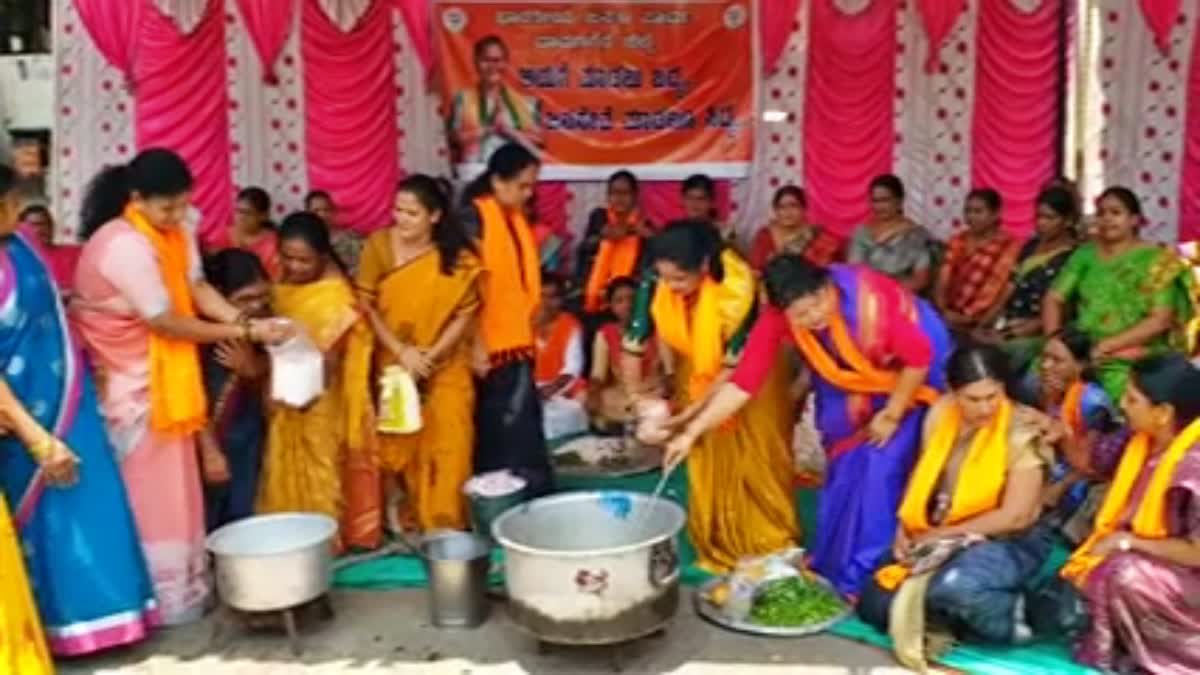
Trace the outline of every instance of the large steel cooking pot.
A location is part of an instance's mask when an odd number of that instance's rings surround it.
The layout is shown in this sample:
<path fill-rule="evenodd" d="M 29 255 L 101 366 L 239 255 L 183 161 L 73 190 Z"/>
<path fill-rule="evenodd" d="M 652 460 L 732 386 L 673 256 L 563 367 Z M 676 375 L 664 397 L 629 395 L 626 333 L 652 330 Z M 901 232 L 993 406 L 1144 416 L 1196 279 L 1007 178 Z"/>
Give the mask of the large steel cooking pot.
<path fill-rule="evenodd" d="M 504 548 L 508 606 L 514 622 L 543 642 L 563 644 L 613 644 L 649 635 L 668 625 L 678 608 L 680 571 L 676 537 L 686 521 L 684 511 L 673 502 L 624 491 L 588 491 L 549 496 L 511 508 L 492 523 L 493 538 Z"/>
<path fill-rule="evenodd" d="M 222 600 L 234 609 L 250 612 L 276 611 L 298 606 L 327 593 L 330 587 L 333 540 L 337 530 L 337 523 L 328 516 L 312 513 L 282 513 L 248 518 L 227 525 L 210 534 L 207 540 L 207 548 L 214 555 L 217 591 Z"/>

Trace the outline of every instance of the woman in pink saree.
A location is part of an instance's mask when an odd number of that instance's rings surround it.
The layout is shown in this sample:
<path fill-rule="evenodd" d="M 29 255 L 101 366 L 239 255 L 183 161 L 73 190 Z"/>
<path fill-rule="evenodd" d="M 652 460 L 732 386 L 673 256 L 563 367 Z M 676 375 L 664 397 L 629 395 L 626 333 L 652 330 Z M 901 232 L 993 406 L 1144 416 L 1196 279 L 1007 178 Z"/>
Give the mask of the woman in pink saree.
<path fill-rule="evenodd" d="M 165 624 L 181 624 L 200 618 L 209 595 L 203 498 L 194 438 L 207 425 L 205 395 L 196 345 L 238 339 L 279 340 L 287 330 L 275 324 L 248 320 L 204 281 L 194 233 L 185 225 L 193 179 L 186 164 L 170 150 L 146 150 L 127 165 L 108 168 L 95 178 L 83 205 L 83 234 L 87 240 L 76 271 L 76 292 L 70 312 L 96 370 L 107 431 L 115 447 Z M 219 451 L 204 455 L 205 473 L 212 480 L 228 479 L 228 467 Z"/>
<path fill-rule="evenodd" d="M 1082 590 L 1091 622 L 1076 646 L 1076 659 L 1104 671 L 1180 674 L 1200 672 L 1200 538 L 1200 372 L 1181 356 L 1170 356 L 1137 364 L 1121 403 L 1132 433 L 1126 444 L 1105 499 L 1097 515 L 1093 535 L 1076 550 L 1064 567 L 1061 575 Z"/>

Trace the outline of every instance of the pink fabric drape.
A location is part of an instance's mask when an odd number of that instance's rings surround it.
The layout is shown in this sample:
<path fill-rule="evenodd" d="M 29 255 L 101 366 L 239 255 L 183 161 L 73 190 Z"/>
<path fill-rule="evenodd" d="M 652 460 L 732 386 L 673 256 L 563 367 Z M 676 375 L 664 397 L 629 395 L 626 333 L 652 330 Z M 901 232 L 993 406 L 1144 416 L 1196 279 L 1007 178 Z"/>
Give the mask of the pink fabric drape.
<path fill-rule="evenodd" d="M 136 85 L 135 137 L 138 148 L 163 147 L 174 150 L 188 163 L 195 180 L 194 201 L 204 217 L 200 227 L 201 238 L 206 240 L 232 220 L 233 187 L 231 166 L 225 50 L 225 22 L 220 1 L 210 0 L 203 20 L 192 34 L 184 36 L 173 21 L 156 10 L 144 12 L 139 31 L 139 47 L 133 69 Z"/>
<path fill-rule="evenodd" d="M 684 212 L 680 181 L 654 181 L 642 183 L 640 187 L 640 201 L 643 214 L 656 226 L 661 227 L 672 221 L 684 217 Z M 728 180 L 715 180 L 717 217 L 722 221 L 728 218 L 730 207 L 730 185 Z"/>
<path fill-rule="evenodd" d="M 75 7 L 94 44 L 107 61 L 125 75 L 126 79 L 132 81 L 134 59 L 138 43 L 138 29 L 145 6 L 144 0 L 124 0 L 120 3 L 109 0 L 74 0 Z"/>
<path fill-rule="evenodd" d="M 772 0 L 760 4 L 759 29 L 763 73 L 772 73 L 795 27 L 796 16 L 802 0 Z"/>
<path fill-rule="evenodd" d="M 1192 46 L 1191 64 L 1187 82 L 1188 92 L 1182 168 L 1182 174 L 1180 182 L 1180 217 L 1177 237 L 1181 241 L 1191 241 L 1200 239 L 1200 39 L 1194 39 Z M 1200 32 L 1200 15 L 1192 19 L 1197 22 L 1196 30 Z"/>
<path fill-rule="evenodd" d="M 272 85 L 278 82 L 274 72 L 274 64 L 287 41 L 293 26 L 293 19 L 296 0 L 237 0 L 237 5 L 260 61 L 265 82 Z"/>
<path fill-rule="evenodd" d="M 427 0 L 394 0 L 396 6 L 400 11 L 405 23 L 412 45 L 420 60 L 427 77 L 432 71 L 435 54 L 432 39 L 432 3 Z"/>
<path fill-rule="evenodd" d="M 896 3 L 876 0 L 858 14 L 848 15 L 840 11 L 832 0 L 812 0 L 809 57 L 804 122 L 804 184 L 808 198 L 808 215 L 813 222 L 824 223 L 846 237 L 855 225 L 864 221 L 868 212 L 867 187 L 873 176 L 891 171 L 894 136 L 893 108 L 895 99 Z"/>
<path fill-rule="evenodd" d="M 967 10 L 966 0 L 917 0 L 917 9 L 928 39 L 929 49 L 925 66 L 926 72 L 932 73 L 936 71 L 941 62 L 939 55 L 942 44 L 960 15 Z"/>
<path fill-rule="evenodd" d="M 1140 0 L 1141 12 L 1145 19 L 1148 27 L 1154 36 L 1156 45 L 1165 54 L 1170 50 L 1170 33 L 1177 20 L 1181 10 L 1182 0 Z"/>
<path fill-rule="evenodd" d="M 357 231 L 369 232 L 389 224 L 394 191 L 401 174 L 396 115 L 394 44 L 389 3 L 375 1 L 360 22 L 347 34 L 330 21 L 316 0 L 302 0 L 302 56 L 304 63 L 306 146 L 310 187 L 329 191 L 337 203 L 346 205 L 345 222 Z"/>
<path fill-rule="evenodd" d="M 980 3 L 978 26 L 974 113 L 972 123 L 972 184 L 996 189 L 1004 196 L 1006 224 L 1014 231 L 1023 235 L 1032 229 L 1035 196 L 1055 172 L 1054 146 L 1057 126 L 1057 52 L 1059 3 L 1043 1 L 1037 10 L 1027 14 L 1008 0 Z"/>
<path fill-rule="evenodd" d="M 562 181 L 545 181 L 537 183 L 535 197 L 538 222 L 566 241 L 571 235 L 569 220 L 572 197 L 568 184 Z"/>

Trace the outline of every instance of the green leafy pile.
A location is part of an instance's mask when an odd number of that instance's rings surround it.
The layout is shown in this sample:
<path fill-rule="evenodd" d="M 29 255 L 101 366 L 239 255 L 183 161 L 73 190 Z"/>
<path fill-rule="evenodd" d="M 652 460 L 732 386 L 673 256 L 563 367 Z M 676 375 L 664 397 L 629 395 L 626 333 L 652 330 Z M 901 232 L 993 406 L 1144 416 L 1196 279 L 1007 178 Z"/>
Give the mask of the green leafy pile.
<path fill-rule="evenodd" d="M 843 611 L 844 605 L 834 592 L 822 585 L 801 577 L 789 577 L 768 582 L 757 592 L 749 617 L 752 622 L 763 626 L 784 628 L 809 626 L 830 620 Z"/>

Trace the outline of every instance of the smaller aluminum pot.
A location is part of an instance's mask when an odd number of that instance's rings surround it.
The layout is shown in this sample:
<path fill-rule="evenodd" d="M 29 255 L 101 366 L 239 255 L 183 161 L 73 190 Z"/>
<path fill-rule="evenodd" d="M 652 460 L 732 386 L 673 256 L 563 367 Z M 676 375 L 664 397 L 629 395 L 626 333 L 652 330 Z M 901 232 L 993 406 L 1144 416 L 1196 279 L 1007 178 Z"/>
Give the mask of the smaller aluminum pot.
<path fill-rule="evenodd" d="M 337 531 L 337 523 L 328 516 L 312 513 L 282 513 L 248 518 L 226 525 L 209 535 L 206 543 L 215 560 L 215 572 L 218 595 L 229 607 L 246 612 L 266 612 L 283 610 L 301 605 L 327 593 L 331 584 L 332 543 Z"/>

